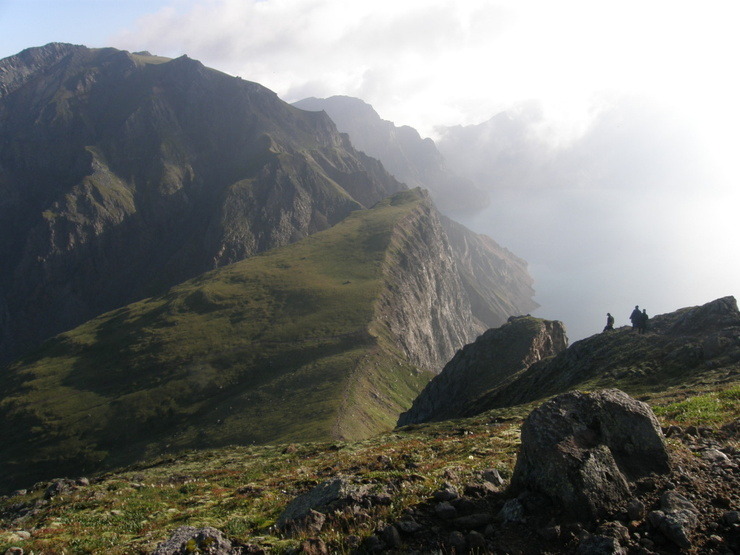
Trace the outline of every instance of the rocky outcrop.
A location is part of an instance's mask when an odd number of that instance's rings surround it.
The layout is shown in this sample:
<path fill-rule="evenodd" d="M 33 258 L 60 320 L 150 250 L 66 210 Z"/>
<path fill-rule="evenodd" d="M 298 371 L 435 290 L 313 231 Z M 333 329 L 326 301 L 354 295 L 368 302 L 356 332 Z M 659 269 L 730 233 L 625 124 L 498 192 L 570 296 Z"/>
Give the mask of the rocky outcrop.
<path fill-rule="evenodd" d="M 630 483 L 654 473 L 664 474 L 670 471 L 669 459 L 662 433 L 657 420 L 648 405 L 631 398 L 620 390 L 605 390 L 589 394 L 574 392 L 561 395 L 547 402 L 533 411 L 522 426 L 520 451 L 511 481 L 511 490 L 515 495 L 527 489 L 543 494 L 552 499 L 566 512 L 579 519 L 592 521 L 617 511 L 627 504 L 631 493 Z"/>
<path fill-rule="evenodd" d="M 416 210 L 404 218 L 396 225 L 384 265 L 386 287 L 376 305 L 376 311 L 391 331 L 400 348 L 413 363 L 421 368 L 437 373 L 459 348 L 474 338 L 479 329 L 472 315 L 470 301 L 462 284 L 457 264 L 436 211 L 428 198 Z"/>
<path fill-rule="evenodd" d="M 325 111 L 341 131 L 348 134 L 355 147 L 382 162 L 385 168 L 401 181 L 412 187 L 422 187 L 429 190 L 436 204 L 442 212 L 453 211 L 476 211 L 488 204 L 488 195 L 474 186 L 471 181 L 453 173 L 446 166 L 444 159 L 431 139 L 422 139 L 417 130 L 407 126 L 398 127 L 392 122 L 382 119 L 370 105 L 359 99 L 345 96 L 333 96 L 325 99 L 307 98 L 296 102 L 293 106 L 312 111 Z"/>
<path fill-rule="evenodd" d="M 536 362 L 555 355 L 567 347 L 567 338 L 562 323 L 529 317 L 517 317 L 499 328 L 488 330 L 475 341 L 459 350 L 438 376 L 429 383 L 415 401 L 411 409 L 401 415 L 398 422 L 399 426 L 420 422 L 449 419 L 463 416 L 474 410 L 474 401 L 487 391 L 510 381 L 518 374 Z"/>
<path fill-rule="evenodd" d="M 740 314 L 734 297 L 725 297 L 700 306 L 686 308 L 650 318 L 647 334 L 639 334 L 626 327 L 598 334 L 574 343 L 551 360 L 536 363 L 513 380 L 486 393 L 476 404 L 476 412 L 525 403 L 568 391 L 587 383 L 589 388 L 607 387 L 618 381 L 630 387 L 674 382 L 684 376 L 695 378 L 705 373 L 724 372 L 730 377 L 737 372 L 736 366 L 740 360 Z"/>
<path fill-rule="evenodd" d="M 192 553 L 200 553 L 212 555 L 235 555 L 249 552 L 240 545 L 231 541 L 219 530 L 212 527 L 197 528 L 190 526 L 181 526 L 174 531 L 169 539 L 162 543 L 154 550 L 153 555 L 186 555 Z"/>
<path fill-rule="evenodd" d="M 369 207 L 404 186 L 388 174 L 378 162 L 355 150 L 324 113 L 306 112 L 289 106 L 265 87 L 217 72 L 185 56 L 173 60 L 107 49 L 51 43 L 0 61 L 0 268 L 0 364 L 35 346 L 39 342 L 107 310 L 156 293 L 203 272 L 297 240 L 336 224 L 353 210 Z"/>

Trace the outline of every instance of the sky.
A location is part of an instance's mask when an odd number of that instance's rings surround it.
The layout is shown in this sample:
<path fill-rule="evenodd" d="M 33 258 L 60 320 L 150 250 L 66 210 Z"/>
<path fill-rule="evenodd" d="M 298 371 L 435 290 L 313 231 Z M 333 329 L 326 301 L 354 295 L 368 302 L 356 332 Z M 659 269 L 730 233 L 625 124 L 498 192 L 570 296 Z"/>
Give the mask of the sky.
<path fill-rule="evenodd" d="M 738 65 L 740 5 L 735 1 L 591 0 L 377 0 L 370 2 L 347 0 L 0 0 L 0 58 L 53 41 L 118 48 L 175 57 L 185 54 L 221 71 L 263 84 L 289 103 L 310 96 L 350 95 L 368 101 L 384 119 L 410 126 L 444 144 L 466 133 L 477 140 L 469 148 L 480 155 L 469 163 L 480 186 L 490 192 L 491 204 L 477 213 L 457 216 L 476 231 L 484 232 L 528 261 L 541 309 L 534 314 L 564 321 L 572 340 L 600 331 L 610 311 L 622 326 L 636 303 L 653 315 L 740 293 L 740 189 L 738 163 L 740 116 Z"/>

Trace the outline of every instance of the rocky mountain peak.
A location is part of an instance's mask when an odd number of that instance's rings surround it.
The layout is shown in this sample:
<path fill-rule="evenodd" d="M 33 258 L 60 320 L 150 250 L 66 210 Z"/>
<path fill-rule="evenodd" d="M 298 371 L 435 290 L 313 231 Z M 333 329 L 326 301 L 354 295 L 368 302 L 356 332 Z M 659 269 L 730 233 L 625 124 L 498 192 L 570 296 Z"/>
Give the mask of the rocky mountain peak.
<path fill-rule="evenodd" d="M 567 337 L 563 324 L 558 321 L 551 321 L 525 316 L 510 318 L 508 322 L 499 328 L 491 329 L 457 352 L 454 357 L 444 368 L 425 388 L 415 401 L 411 409 L 400 416 L 398 425 L 402 426 L 414 423 L 450 419 L 466 415 L 474 401 L 485 392 L 508 382 L 536 362 L 555 355 L 567 348 Z"/>

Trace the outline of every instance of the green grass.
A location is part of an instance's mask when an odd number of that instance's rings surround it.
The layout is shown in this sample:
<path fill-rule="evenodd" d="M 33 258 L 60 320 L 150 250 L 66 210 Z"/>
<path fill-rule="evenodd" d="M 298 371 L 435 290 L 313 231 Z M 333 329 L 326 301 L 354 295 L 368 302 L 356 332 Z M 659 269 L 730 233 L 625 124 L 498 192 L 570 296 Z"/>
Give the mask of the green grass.
<path fill-rule="evenodd" d="M 13 436 L 0 447 L 7 488 L 34 477 L 84 472 L 190 446 L 323 440 L 331 437 L 357 439 L 394 426 L 396 415 L 407 407 L 430 376 L 408 365 L 388 341 L 382 322 L 375 321 L 375 302 L 382 287 L 383 267 L 397 221 L 413 211 L 422 197 L 409 191 L 370 210 L 354 212 L 339 225 L 297 243 L 209 273 L 174 288 L 162 296 L 144 300 L 103 315 L 46 343 L 39 351 L 15 364 L 0 380 L 4 394 L 0 410 Z"/>
<path fill-rule="evenodd" d="M 682 401 L 656 407 L 655 412 L 670 422 L 682 425 L 714 425 L 740 418 L 740 384 L 726 389 L 690 397 Z"/>

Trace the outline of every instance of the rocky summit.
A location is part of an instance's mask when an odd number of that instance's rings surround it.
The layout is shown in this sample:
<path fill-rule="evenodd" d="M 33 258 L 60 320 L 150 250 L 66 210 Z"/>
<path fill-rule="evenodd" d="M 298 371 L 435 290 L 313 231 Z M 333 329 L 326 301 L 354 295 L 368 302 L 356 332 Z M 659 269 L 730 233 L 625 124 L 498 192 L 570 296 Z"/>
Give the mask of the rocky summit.
<path fill-rule="evenodd" d="M 512 317 L 505 325 L 487 331 L 470 344 L 459 350 L 438 376 L 435 376 L 415 400 L 413 406 L 401 415 L 398 422 L 399 426 L 428 421 L 443 420 L 463 416 L 475 400 L 487 392 L 512 380 L 518 373 L 527 369 L 534 363 L 557 354 L 567 348 L 567 337 L 562 323 L 530 317 Z"/>

